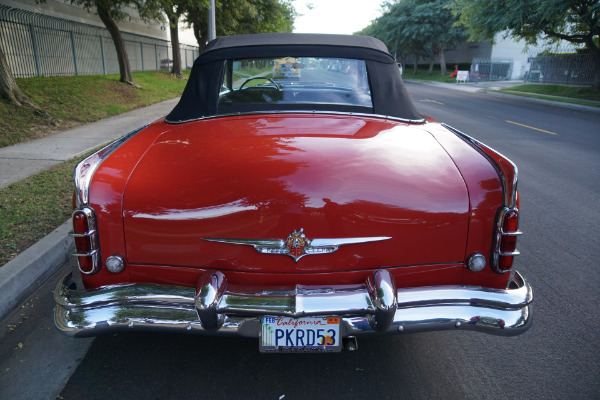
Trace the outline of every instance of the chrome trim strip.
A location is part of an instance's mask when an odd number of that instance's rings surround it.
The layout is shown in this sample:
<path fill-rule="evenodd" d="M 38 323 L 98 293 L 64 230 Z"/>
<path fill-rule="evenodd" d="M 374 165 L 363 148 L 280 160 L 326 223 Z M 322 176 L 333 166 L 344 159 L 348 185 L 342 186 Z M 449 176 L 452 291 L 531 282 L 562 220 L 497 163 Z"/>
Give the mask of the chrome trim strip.
<path fill-rule="evenodd" d="M 444 123 L 440 124 L 452 132 L 456 134 L 476 149 L 490 161 L 499 175 L 504 189 L 504 206 L 512 208 L 516 208 L 516 195 L 518 179 L 518 168 L 512 161 L 499 152 L 468 135 Z M 494 152 L 505 159 L 510 164 L 514 170 L 514 177 L 513 181 L 512 192 L 508 194 L 506 177 L 502 171 L 502 169 L 497 162 L 484 152 L 480 150 L 484 148 Z"/>
<path fill-rule="evenodd" d="M 172 121 L 165 119 L 165 122 L 176 125 L 191 122 L 220 118 L 238 116 L 273 114 L 304 114 L 327 115 L 327 114 L 334 115 L 348 116 L 365 117 L 370 117 L 414 124 L 418 124 L 426 122 L 426 118 L 418 119 L 406 119 L 397 117 L 365 113 L 358 113 L 335 111 L 300 110 L 268 110 L 264 111 L 259 111 L 222 114 L 211 116 L 207 116 L 181 121 Z"/>
<path fill-rule="evenodd" d="M 284 243 L 284 240 L 278 239 L 253 239 L 231 238 L 201 238 L 204 240 L 214 242 L 252 246 L 256 248 L 259 247 L 283 247 Z"/>
<path fill-rule="evenodd" d="M 92 256 L 98 253 L 98 251 L 96 250 L 92 250 L 86 253 L 79 253 L 76 251 L 72 252 L 71 255 L 77 257 L 83 257 Z"/>
<path fill-rule="evenodd" d="M 77 207 L 80 208 L 89 204 L 89 192 L 91 180 L 95 172 L 100 165 L 111 153 L 136 134 L 150 125 L 146 124 L 130 132 L 99 150 L 82 161 L 75 167 L 74 177 L 77 196 Z"/>
<path fill-rule="evenodd" d="M 520 251 L 516 250 L 512 252 L 507 252 L 499 251 L 499 255 L 502 256 L 516 256 L 520 255 Z"/>
<path fill-rule="evenodd" d="M 91 230 L 86 233 L 76 233 L 72 230 L 67 234 L 71 237 L 91 237 L 96 234 L 96 230 Z M 77 211 L 79 211 L 78 209 Z"/>
<path fill-rule="evenodd" d="M 395 289 L 387 271 L 379 270 L 373 273 L 364 285 L 336 286 L 298 286 L 292 291 L 264 291 L 248 293 L 227 292 L 227 282 L 219 271 L 208 271 L 199 281 L 199 292 L 192 288 L 149 284 L 114 285 L 92 290 L 76 290 L 71 275 L 66 276 L 55 289 L 55 325 L 65 334 L 78 337 L 94 336 L 103 333 L 129 329 L 140 330 L 163 330 L 204 334 L 258 337 L 260 330 L 260 315 L 273 315 L 299 316 L 308 315 L 339 315 L 342 319 L 342 332 L 343 337 L 372 334 L 378 332 L 403 333 L 460 328 L 507 336 L 522 334 L 530 327 L 531 318 L 532 289 L 519 273 L 514 273 L 507 290 L 470 286 L 445 286 Z M 209 313 L 216 317 L 217 327 L 211 327 L 206 317 L 210 317 Z M 385 320 L 380 319 L 379 310 L 386 316 Z"/>
<path fill-rule="evenodd" d="M 251 246 L 260 253 L 267 254 L 286 255 L 292 258 L 297 262 L 301 258 L 307 255 L 326 254 L 332 253 L 338 250 L 340 246 L 387 240 L 392 238 L 387 236 L 375 237 L 339 238 L 313 239 L 308 239 L 304 234 L 301 228 L 292 232 L 285 240 L 281 239 L 252 239 L 230 238 L 201 238 L 207 241 L 240 245 L 247 245 Z M 297 242 L 292 248 L 290 242 Z"/>

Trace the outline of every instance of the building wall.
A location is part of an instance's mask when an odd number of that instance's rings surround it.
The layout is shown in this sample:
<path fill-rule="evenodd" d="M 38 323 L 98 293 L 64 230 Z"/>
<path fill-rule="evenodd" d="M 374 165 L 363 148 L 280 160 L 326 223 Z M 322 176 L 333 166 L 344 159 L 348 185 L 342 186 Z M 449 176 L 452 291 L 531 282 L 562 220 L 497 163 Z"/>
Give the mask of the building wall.
<path fill-rule="evenodd" d="M 529 47 L 524 42 L 515 40 L 515 39 L 508 37 L 504 38 L 505 33 L 498 33 L 495 38 L 495 42 L 492 49 L 491 58 L 494 59 L 512 59 L 512 72 L 511 79 L 515 80 L 524 78 L 527 62 L 530 52 L 534 50 L 536 46 L 527 48 Z"/>
<path fill-rule="evenodd" d="M 54 0 L 48 0 L 44 3 L 39 4 L 34 0 L 2 0 L 2 4 L 15 8 L 47 15 L 87 24 L 104 27 L 104 25 L 98 16 L 93 12 L 88 12 L 84 7 L 73 5 L 68 1 Z M 121 31 L 155 38 L 165 40 L 169 40 L 169 33 L 165 22 L 153 22 L 148 24 L 140 20 L 136 11 L 129 8 L 126 12 L 134 18 L 130 21 L 121 21 L 117 23 Z"/>
<path fill-rule="evenodd" d="M 490 58 L 492 53 L 492 47 L 490 43 L 486 41 L 480 42 L 467 42 L 453 49 L 447 49 L 445 52 L 445 59 L 447 64 L 471 63 L 474 58 Z"/>

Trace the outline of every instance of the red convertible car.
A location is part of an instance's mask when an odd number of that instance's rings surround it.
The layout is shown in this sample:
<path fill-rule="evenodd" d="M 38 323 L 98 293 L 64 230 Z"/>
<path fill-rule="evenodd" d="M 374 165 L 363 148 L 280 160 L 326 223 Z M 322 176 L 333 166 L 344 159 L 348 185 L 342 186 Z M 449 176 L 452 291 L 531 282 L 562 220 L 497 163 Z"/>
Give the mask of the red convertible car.
<path fill-rule="evenodd" d="M 55 323 L 60 330 L 77 338 L 122 330 L 151 330 L 258 338 L 260 352 L 325 352 L 356 348 L 356 337 L 377 334 L 400 334 L 436 330 L 471 330 L 501 335 L 518 335 L 531 326 L 532 287 L 513 269 L 519 221 L 516 166 L 508 159 L 469 136 L 417 113 L 407 93 L 395 61 L 381 42 L 368 36 L 268 34 L 222 37 L 210 42 L 195 64 L 181 100 L 169 115 L 126 135 L 81 162 L 75 170 L 73 234 L 80 274 L 66 276 L 55 289 Z M 297 80 L 272 75 L 276 61 L 289 56 L 306 66 Z M 331 65 L 344 65 L 346 74 Z"/>

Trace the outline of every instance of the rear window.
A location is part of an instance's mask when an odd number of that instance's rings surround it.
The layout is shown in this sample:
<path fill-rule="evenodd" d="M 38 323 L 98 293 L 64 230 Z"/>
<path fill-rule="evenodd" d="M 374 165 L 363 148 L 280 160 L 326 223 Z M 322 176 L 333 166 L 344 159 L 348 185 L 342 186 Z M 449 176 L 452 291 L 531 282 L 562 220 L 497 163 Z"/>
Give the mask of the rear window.
<path fill-rule="evenodd" d="M 271 58 L 258 58 L 227 60 L 221 84 L 218 102 L 219 109 L 223 109 L 256 105 L 286 105 L 286 109 L 291 105 L 318 105 L 372 107 L 372 102 L 365 60 L 332 58 L 319 58 L 283 56 Z"/>

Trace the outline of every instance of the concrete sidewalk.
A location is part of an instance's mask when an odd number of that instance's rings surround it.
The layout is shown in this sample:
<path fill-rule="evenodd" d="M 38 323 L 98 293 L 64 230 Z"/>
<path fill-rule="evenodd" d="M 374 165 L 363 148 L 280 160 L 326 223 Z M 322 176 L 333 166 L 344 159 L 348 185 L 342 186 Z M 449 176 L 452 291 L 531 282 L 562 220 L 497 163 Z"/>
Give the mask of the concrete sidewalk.
<path fill-rule="evenodd" d="M 137 109 L 123 114 L 84 125 L 39 139 L 3 148 L 0 148 L 0 189 L 29 176 L 40 172 L 54 165 L 90 151 L 112 141 L 144 124 L 155 120 L 168 114 L 178 102 L 178 98 L 155 104 L 151 106 Z"/>
<path fill-rule="evenodd" d="M 459 83 L 449 83 L 433 81 L 406 79 L 406 82 L 425 84 L 427 85 L 443 87 L 449 89 L 468 92 L 474 93 L 486 90 L 497 90 L 524 84 L 524 82 L 519 80 L 511 81 L 478 82 L 480 83 L 473 82 Z"/>
<path fill-rule="evenodd" d="M 57 164 L 106 144 L 141 126 L 164 116 L 170 112 L 180 99 L 176 98 L 85 125 L 36 140 L 0 149 L 0 188 L 21 180 Z M 73 241 L 67 234 L 71 228 L 69 220 L 37 243 L 0 268 L 0 320 L 17 305 L 24 301 L 68 260 L 74 247 Z"/>

